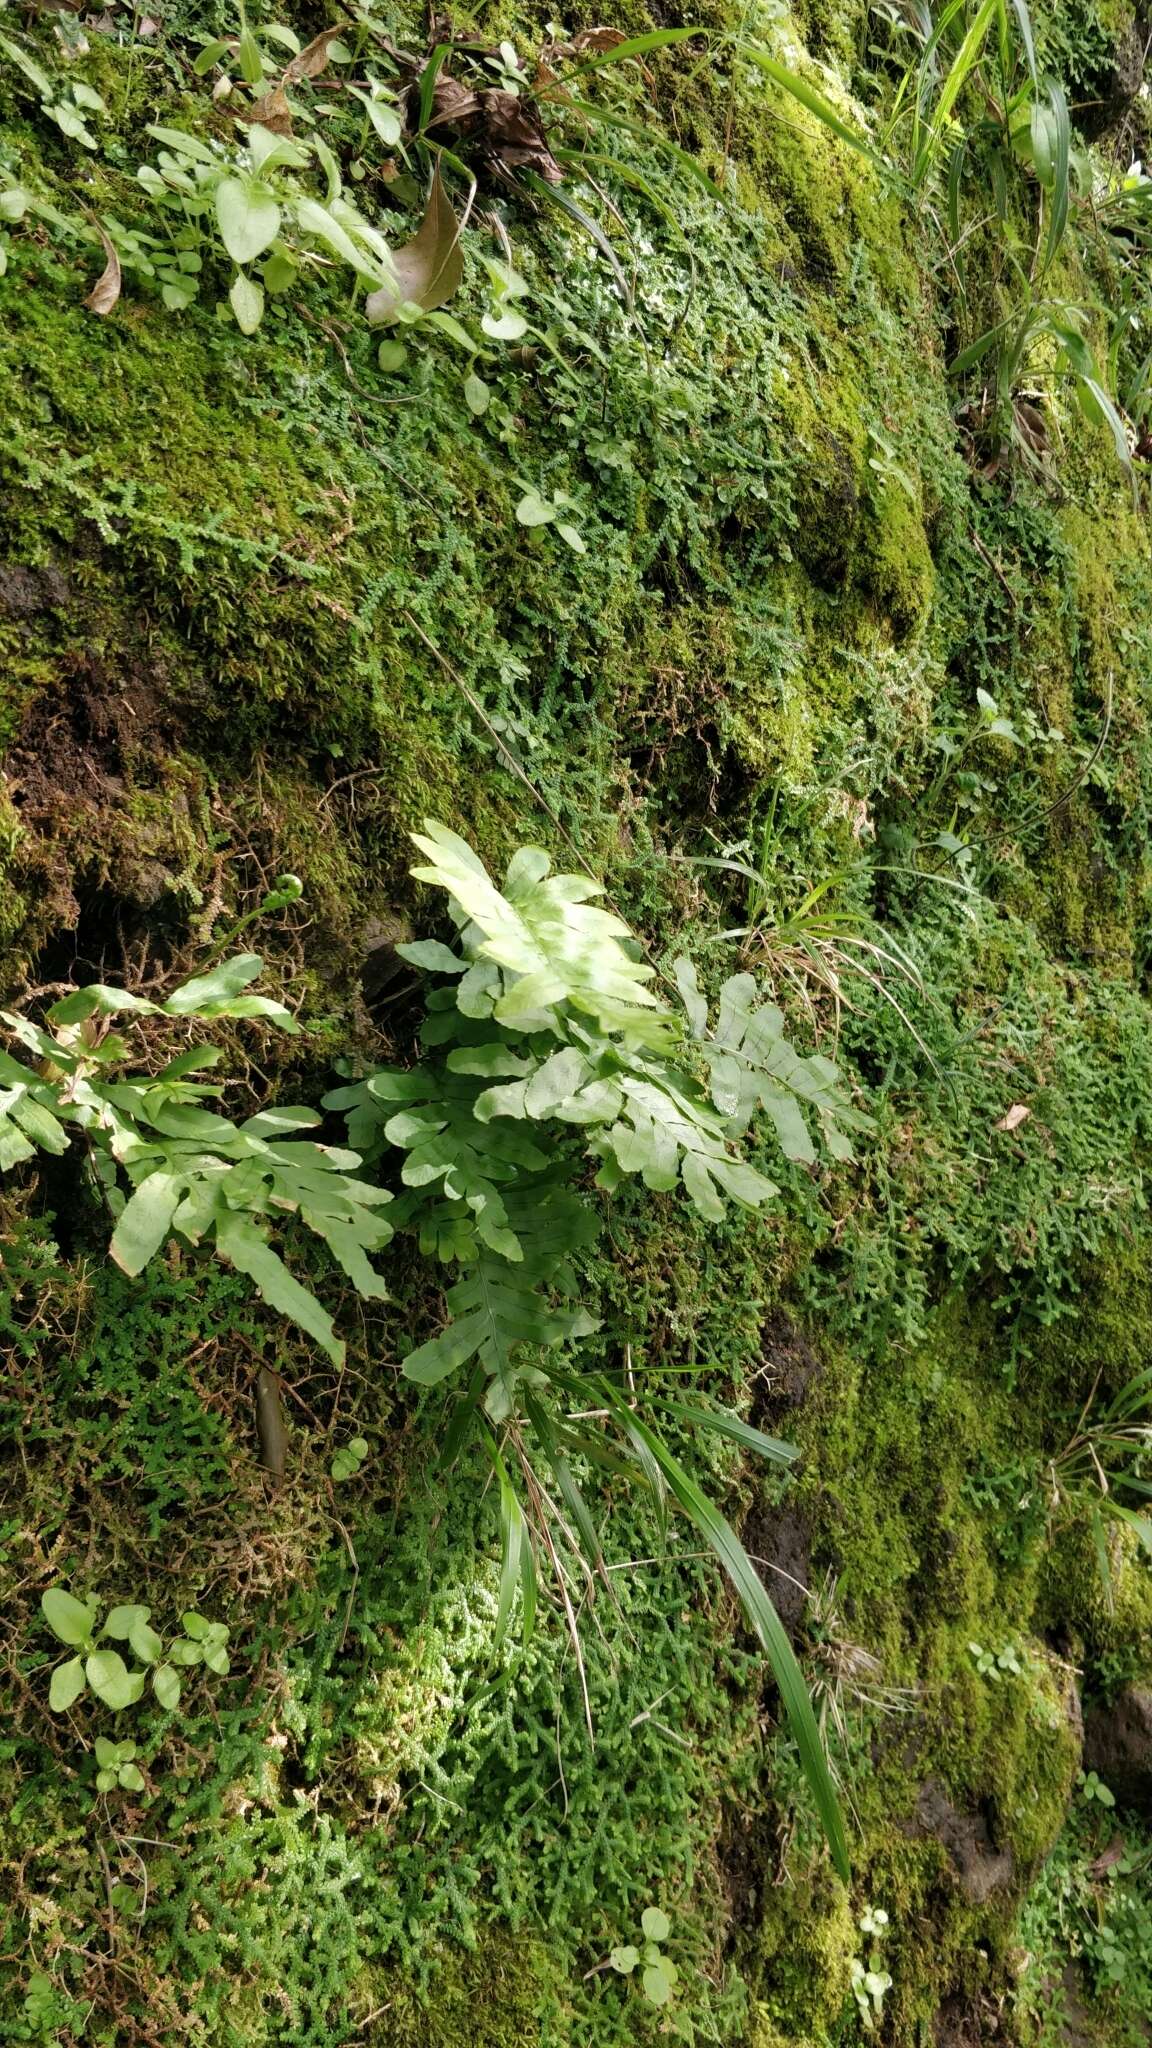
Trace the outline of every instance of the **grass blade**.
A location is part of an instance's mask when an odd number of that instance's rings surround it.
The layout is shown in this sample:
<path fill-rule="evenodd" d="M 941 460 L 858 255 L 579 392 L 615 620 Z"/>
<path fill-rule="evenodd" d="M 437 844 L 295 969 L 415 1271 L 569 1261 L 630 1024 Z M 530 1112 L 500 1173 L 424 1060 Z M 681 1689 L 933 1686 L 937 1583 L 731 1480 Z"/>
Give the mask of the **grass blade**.
<path fill-rule="evenodd" d="M 682 27 L 654 31 L 628 38 L 610 49 L 592 55 L 564 74 L 565 78 L 576 77 L 587 71 L 635 58 L 664 47 L 707 35 L 707 31 L 699 27 Z"/>
<path fill-rule="evenodd" d="M 661 1399 L 658 1405 L 667 1412 L 690 1424 L 728 1438 L 770 1460 L 782 1464 L 791 1464 L 799 1455 L 797 1447 L 770 1436 L 725 1410 L 711 1410 Z"/>
<path fill-rule="evenodd" d="M 842 141 L 868 159 L 878 169 L 883 170 L 885 165 L 862 132 L 845 121 L 827 99 L 804 78 L 764 52 L 740 43 L 738 53 L 793 98 Z"/>
<path fill-rule="evenodd" d="M 960 94 L 979 61 L 990 26 L 998 11 L 1000 0 L 983 0 L 963 38 L 943 85 L 928 132 L 917 150 L 912 172 L 913 182 L 920 185 L 935 159 L 939 144 Z"/>
<path fill-rule="evenodd" d="M 527 169 L 523 174 L 523 181 L 540 197 L 559 207 L 584 230 L 604 255 L 614 275 L 621 297 L 628 312 L 634 312 L 634 293 L 630 282 L 610 241 L 598 222 L 579 205 L 565 189 L 552 186 L 533 171 Z"/>
<path fill-rule="evenodd" d="M 729 197 L 713 180 L 692 155 L 642 123 L 573 97 L 566 97 L 567 106 L 594 124 L 615 128 L 638 137 L 650 145 L 654 144 L 666 154 L 688 175 L 705 188 L 711 198 L 727 205 Z"/>
<path fill-rule="evenodd" d="M 674 1498 L 721 1563 L 768 1658 L 837 1870 L 846 1883 L 850 1879 L 850 1863 L 840 1806 L 803 1676 L 782 1624 L 760 1578 L 736 1533 L 654 1431 L 605 1384 L 601 1393 L 632 1442 L 643 1442 L 662 1470 Z"/>
<path fill-rule="evenodd" d="M 493 1646 L 496 1651 L 501 1647 L 508 1630 L 517 1587 L 523 1583 L 522 1548 L 528 1541 L 525 1517 L 498 1446 L 486 1432 L 485 1445 L 499 1483 L 502 1555 L 497 1612 Z"/>

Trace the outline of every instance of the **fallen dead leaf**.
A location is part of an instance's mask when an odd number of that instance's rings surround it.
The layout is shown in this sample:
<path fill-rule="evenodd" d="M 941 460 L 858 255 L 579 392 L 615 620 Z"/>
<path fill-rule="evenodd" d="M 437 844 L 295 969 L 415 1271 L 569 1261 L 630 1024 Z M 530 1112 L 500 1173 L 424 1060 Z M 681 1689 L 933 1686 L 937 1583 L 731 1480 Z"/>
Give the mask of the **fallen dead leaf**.
<path fill-rule="evenodd" d="M 293 132 L 291 112 L 282 83 L 278 83 L 239 117 L 254 126 L 260 125 L 276 135 L 290 138 Z"/>
<path fill-rule="evenodd" d="M 101 224 L 97 221 L 96 225 L 106 256 L 106 267 L 92 290 L 83 302 L 86 308 L 101 316 L 107 315 L 116 304 L 121 294 L 122 282 L 121 266 L 116 249 Z"/>
<path fill-rule="evenodd" d="M 436 77 L 426 127 L 447 126 L 466 134 L 475 126 L 481 103 L 475 93 L 441 70 Z M 418 122 L 420 98 L 418 86 L 413 86 L 409 125 L 414 126 Z"/>
<path fill-rule="evenodd" d="M 614 49 L 627 39 L 626 33 L 619 29 L 603 25 L 582 30 L 573 36 L 569 47 L 574 54 L 594 53 L 600 54 Z"/>
<path fill-rule="evenodd" d="M 248 122 L 266 127 L 275 134 L 290 136 L 292 132 L 291 113 L 285 91 L 286 87 L 303 79 L 317 77 L 328 67 L 330 45 L 339 38 L 347 27 L 348 23 L 338 23 L 321 32 L 289 62 L 275 85 L 243 116 Z"/>
<path fill-rule="evenodd" d="M 1025 1105 L 1017 1103 L 1012 1105 L 1002 1118 L 997 1121 L 993 1128 L 1001 1131 L 1010 1132 L 1014 1131 L 1030 1117 L 1031 1109 Z"/>
<path fill-rule="evenodd" d="M 1094 1876 L 1102 1876 L 1122 1862 L 1127 1852 L 1127 1845 L 1122 1837 L 1116 1836 L 1105 1850 L 1094 1861 L 1091 1866 L 1091 1871 Z"/>
<path fill-rule="evenodd" d="M 437 163 L 423 220 L 412 240 L 392 253 L 397 283 L 382 286 L 366 299 L 367 317 L 374 325 L 394 322 L 400 304 L 413 301 L 428 312 L 444 304 L 456 291 L 463 277 L 463 259 L 459 241 L 460 225 L 443 187 Z"/>
<path fill-rule="evenodd" d="M 349 25 L 344 21 L 322 31 L 293 58 L 283 72 L 280 83 L 283 87 L 304 78 L 311 78 L 320 75 L 328 66 L 330 45 L 339 39 Z"/>
<path fill-rule="evenodd" d="M 549 149 L 537 113 L 530 103 L 504 89 L 488 89 L 480 95 L 484 123 L 482 133 L 488 151 L 507 168 L 529 167 L 549 184 L 560 185 L 564 177 Z"/>

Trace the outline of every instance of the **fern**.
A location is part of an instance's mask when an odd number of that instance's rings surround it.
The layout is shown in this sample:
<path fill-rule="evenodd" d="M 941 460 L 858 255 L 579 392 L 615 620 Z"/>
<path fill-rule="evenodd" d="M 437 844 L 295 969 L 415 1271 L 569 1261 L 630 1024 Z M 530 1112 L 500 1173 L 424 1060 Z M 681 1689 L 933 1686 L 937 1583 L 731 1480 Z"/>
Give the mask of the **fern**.
<path fill-rule="evenodd" d="M 800 1670 L 766 1592 L 735 1533 L 619 1385 L 582 1374 L 565 1349 L 598 1327 L 593 1304 L 579 1299 L 578 1258 L 596 1238 L 599 1218 L 583 1182 L 608 1191 L 632 1175 L 657 1192 L 681 1188 L 705 1219 L 720 1220 L 729 1201 L 757 1210 L 778 1190 L 737 1148 L 759 1110 L 788 1159 L 812 1161 L 818 1139 L 835 1158 L 850 1157 L 849 1131 L 868 1127 L 828 1060 L 799 1054 L 785 1035 L 783 1015 L 741 974 L 724 983 L 714 1026 L 690 965 L 677 962 L 678 1005 L 663 1001 L 622 920 L 592 902 L 599 885 L 552 871 L 546 853 L 521 848 L 499 888 L 463 839 L 432 822 L 416 842 L 430 862 L 413 873 L 445 889 L 459 933 L 458 949 L 428 939 L 398 949 L 412 963 L 446 979 L 428 995 L 420 1065 L 346 1076 L 322 1106 L 345 1116 L 349 1150 L 304 1137 L 321 1119 L 304 1106 L 271 1106 L 237 1125 L 212 1105 L 223 1086 L 203 1078 L 222 1058 L 218 1047 L 185 1048 L 156 1074 L 125 1072 L 130 1046 L 108 1023 L 118 1013 L 167 1018 L 258 1017 L 283 1030 L 298 1028 L 285 1006 L 250 992 L 261 958 L 241 953 L 177 988 L 162 1005 L 101 985 L 70 993 L 40 1024 L 6 1011 L 0 1018 L 40 1066 L 0 1053 L 0 1169 L 20 1164 L 40 1149 L 63 1154 L 77 1128 L 113 1224 L 110 1254 L 128 1274 L 139 1274 L 170 1238 L 211 1247 L 337 1361 L 344 1355 L 329 1313 L 286 1267 L 270 1238 L 278 1219 L 292 1214 L 323 1241 L 362 1296 L 385 1298 L 370 1256 L 404 1228 L 428 1258 L 455 1268 L 444 1327 L 404 1359 L 406 1376 L 427 1387 L 468 1371 L 445 1435 L 447 1460 L 476 1431 L 497 1480 L 504 1548 L 497 1634 L 506 1632 L 519 1590 L 526 1633 L 535 1609 L 538 1554 L 548 1555 L 579 1656 L 570 1569 L 605 1576 L 596 1527 L 575 1476 L 581 1463 L 602 1467 L 650 1490 L 661 1515 L 674 1499 L 720 1560 L 770 1660 L 836 1863 L 848 1872 L 840 1812 Z M 764 1456 L 789 1458 L 792 1452 L 726 1412 L 664 1402 L 680 1424 L 717 1432 Z M 398 1192 L 363 1177 L 394 1153 L 400 1157 Z"/>
<path fill-rule="evenodd" d="M 838 1808 L 799 1669 L 763 1586 L 730 1526 L 611 1382 L 588 1382 L 567 1360 L 564 1347 L 597 1327 L 592 1304 L 577 1300 L 572 1259 L 595 1237 L 596 1216 L 579 1186 L 590 1158 L 603 1191 L 634 1175 L 655 1191 L 682 1190 L 706 1219 L 721 1220 L 729 1201 L 756 1210 L 778 1193 L 774 1183 L 739 1154 L 736 1144 L 760 1109 L 786 1157 L 810 1162 L 818 1139 L 835 1158 L 850 1157 L 849 1130 L 867 1127 L 830 1062 L 795 1051 L 777 1007 L 760 1001 L 752 977 L 736 976 L 723 987 L 714 1029 L 690 965 L 677 962 L 678 1006 L 663 1001 L 622 920 L 592 902 L 600 887 L 580 877 L 554 875 L 542 850 L 520 849 L 499 888 L 465 840 L 431 821 L 415 841 L 429 861 L 413 874 L 445 890 L 460 939 L 456 948 L 428 939 L 398 949 L 407 961 L 448 981 L 431 989 L 421 1036 L 424 1058 L 415 1069 L 382 1068 L 328 1094 L 325 1107 L 345 1114 L 350 1142 L 370 1160 L 403 1155 L 393 1221 L 416 1234 L 424 1254 L 460 1268 L 446 1295 L 446 1326 L 404 1359 L 406 1375 L 426 1387 L 469 1373 L 448 1427 L 448 1457 L 477 1428 L 498 1483 L 503 1541 L 498 1633 L 505 1634 L 519 1587 L 527 1633 L 535 1604 L 536 1551 L 548 1551 L 576 1640 L 575 1618 L 552 1522 L 587 1575 L 601 1563 L 596 1529 L 574 1475 L 577 1461 L 601 1464 L 650 1489 L 661 1511 L 671 1494 L 720 1558 L 772 1663 L 836 1861 L 847 1869 Z M 734 1437 L 764 1455 L 792 1455 L 729 1415 L 678 1409 L 681 1420 Z M 606 1416 L 618 1442 L 573 1424 L 571 1403 Z M 519 1466 L 523 1505 L 510 1475 Z"/>
<path fill-rule="evenodd" d="M 70 1145 L 69 1125 L 83 1134 L 93 1178 L 113 1219 L 110 1256 L 129 1275 L 138 1275 L 173 1235 L 191 1247 L 210 1242 L 219 1256 L 250 1278 L 269 1305 L 293 1321 L 339 1363 L 344 1351 L 327 1310 L 292 1274 L 270 1241 L 267 1225 L 293 1213 L 324 1242 L 362 1295 L 385 1299 L 385 1289 L 368 1256 L 390 1240 L 393 1227 L 379 1212 L 391 1200 L 388 1192 L 357 1177 L 360 1154 L 319 1145 L 298 1135 L 320 1124 L 320 1116 L 303 1106 L 276 1106 L 237 1124 L 208 1106 L 223 1087 L 197 1078 L 220 1062 L 220 1049 L 212 1046 L 182 1050 L 154 1076 L 121 1073 L 131 1050 L 123 1037 L 102 1027 L 115 1014 L 179 1018 L 259 1017 L 285 1031 L 299 1028 L 283 1004 L 246 992 L 261 970 L 260 956 L 241 953 L 177 988 L 162 1005 L 101 984 L 75 991 L 47 1012 L 46 1028 L 12 1012 L 0 1012 L 9 1032 L 42 1063 L 37 1071 L 0 1051 L 0 1170 L 20 1164 L 40 1149 L 63 1155 Z"/>

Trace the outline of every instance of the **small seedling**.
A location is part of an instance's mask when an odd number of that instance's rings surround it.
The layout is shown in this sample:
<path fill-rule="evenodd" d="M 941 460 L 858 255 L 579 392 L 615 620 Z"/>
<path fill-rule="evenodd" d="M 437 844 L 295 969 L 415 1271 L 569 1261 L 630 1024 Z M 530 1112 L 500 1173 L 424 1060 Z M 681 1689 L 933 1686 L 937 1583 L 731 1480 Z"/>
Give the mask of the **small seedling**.
<path fill-rule="evenodd" d="M 653 2006 L 665 2006 L 671 1999 L 679 1974 L 676 1966 L 659 1945 L 668 1938 L 671 1924 L 667 1914 L 659 1907 L 649 1907 L 643 1912 L 641 1925 L 644 1941 L 642 1949 L 630 1944 L 613 1949 L 609 1958 L 610 1967 L 621 1975 L 631 1975 L 643 1960 L 641 1983 L 644 1997 Z"/>
<path fill-rule="evenodd" d="M 182 1686 L 175 1667 L 203 1664 L 218 1675 L 228 1675 L 229 1662 L 225 1646 L 229 1629 L 222 1624 L 210 1623 L 192 1611 L 181 1616 L 185 1636 L 171 1642 L 165 1659 L 163 1638 L 150 1625 L 150 1608 L 134 1603 L 112 1607 L 101 1626 L 98 1603 L 91 1599 L 82 1602 L 60 1588 L 51 1588 L 41 1598 L 43 1618 L 59 1640 L 79 1653 L 54 1668 L 48 1699 L 52 1712 L 65 1713 L 88 1687 L 106 1707 L 117 1713 L 141 1700 L 150 1669 L 130 1670 L 120 1652 L 100 1646 L 100 1638 L 126 1643 L 143 1666 L 150 1668 L 151 1687 L 159 1705 L 170 1711 L 178 1706 Z"/>
<path fill-rule="evenodd" d="M 1011 1644 L 1005 1644 L 997 1652 L 986 1648 L 978 1643 L 970 1641 L 968 1647 L 978 1673 L 982 1676 L 998 1679 L 1004 1675 L 1021 1676 L 1022 1667 L 1016 1648 Z"/>
<path fill-rule="evenodd" d="M 362 1437 L 356 1437 L 336 1451 L 331 1462 L 330 1471 L 333 1481 L 340 1482 L 355 1476 L 369 1455 L 369 1443 Z"/>
<path fill-rule="evenodd" d="M 136 1792 L 144 1790 L 145 1781 L 135 1761 L 136 1745 L 131 1741 L 114 1742 L 99 1736 L 94 1744 L 98 1767 L 96 1785 L 99 1792 L 107 1792 L 117 1788 Z"/>
<path fill-rule="evenodd" d="M 1107 1809 L 1115 1807 L 1115 1796 L 1108 1786 L 1103 1782 L 1095 1771 L 1080 1772 L 1078 1779 L 1081 1796 L 1086 1802 L 1095 1803 Z"/>
<path fill-rule="evenodd" d="M 857 1956 L 850 1959 L 851 1985 L 863 2027 L 871 2032 L 881 2014 L 884 1997 L 892 1985 L 892 1975 L 881 1967 L 881 1956 L 877 1945 L 886 1937 L 890 1917 L 885 1909 L 868 1905 L 858 1923 L 861 1932 L 872 1939 L 873 1949 L 867 1962 Z"/>
<path fill-rule="evenodd" d="M 863 2026 L 871 2032 L 882 2011 L 883 1999 L 892 1985 L 891 1975 L 885 1971 L 866 1968 L 859 1958 L 853 1958 L 851 1964 L 851 1983 Z"/>

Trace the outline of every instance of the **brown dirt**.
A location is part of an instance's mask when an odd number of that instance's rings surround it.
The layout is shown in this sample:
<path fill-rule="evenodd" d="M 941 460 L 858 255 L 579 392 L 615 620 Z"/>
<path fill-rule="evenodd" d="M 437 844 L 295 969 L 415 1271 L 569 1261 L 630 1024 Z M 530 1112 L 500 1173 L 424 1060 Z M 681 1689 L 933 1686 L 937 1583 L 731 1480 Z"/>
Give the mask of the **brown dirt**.
<path fill-rule="evenodd" d="M 5 764 L 11 802 L 28 820 L 42 820 L 54 814 L 62 801 L 87 808 L 122 798 L 129 780 L 163 757 L 172 736 L 155 683 L 139 673 L 110 677 L 97 655 L 74 658 L 72 673 L 35 697 Z"/>

